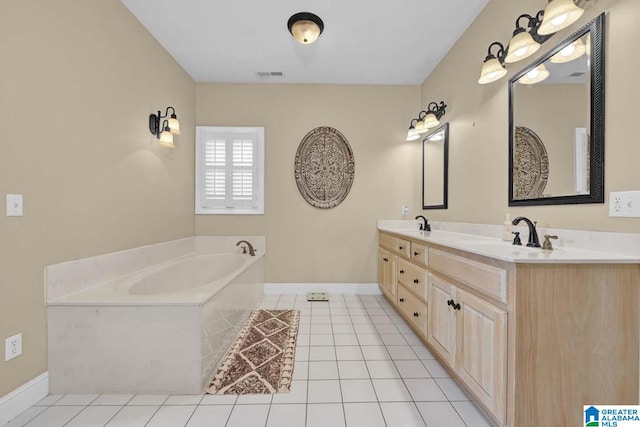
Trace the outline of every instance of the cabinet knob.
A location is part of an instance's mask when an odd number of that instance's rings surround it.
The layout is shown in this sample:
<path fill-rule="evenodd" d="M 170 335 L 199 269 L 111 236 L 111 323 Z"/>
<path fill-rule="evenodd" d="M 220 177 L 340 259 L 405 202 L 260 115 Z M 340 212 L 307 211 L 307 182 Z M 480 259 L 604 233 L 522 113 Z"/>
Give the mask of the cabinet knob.
<path fill-rule="evenodd" d="M 399 272 L 400 274 L 404 274 L 404 270 L 400 270 Z"/>
<path fill-rule="evenodd" d="M 418 252 L 414 252 L 414 256 L 417 256 L 421 253 Z"/>
<path fill-rule="evenodd" d="M 460 310 L 461 308 L 460 304 L 459 303 L 455 303 L 453 306 L 454 309 L 456 310 Z"/>
<path fill-rule="evenodd" d="M 383 258 L 384 263 L 385 262 L 388 262 L 390 260 L 387 258 Z"/>
<path fill-rule="evenodd" d="M 419 317 L 419 313 L 418 312 L 414 312 L 413 315 L 415 317 Z"/>
<path fill-rule="evenodd" d="M 454 304 L 454 300 L 450 299 L 452 300 L 448 300 L 447 303 L 450 307 L 451 306 Z"/>
<path fill-rule="evenodd" d="M 404 248 L 401 246 L 399 246 L 399 250 L 403 250 Z"/>
<path fill-rule="evenodd" d="M 402 303 L 404 302 L 404 298 L 399 298 L 399 302 Z"/>
<path fill-rule="evenodd" d="M 419 282 L 419 278 L 418 280 L 417 278 L 413 280 L 413 283 L 418 284 Z"/>

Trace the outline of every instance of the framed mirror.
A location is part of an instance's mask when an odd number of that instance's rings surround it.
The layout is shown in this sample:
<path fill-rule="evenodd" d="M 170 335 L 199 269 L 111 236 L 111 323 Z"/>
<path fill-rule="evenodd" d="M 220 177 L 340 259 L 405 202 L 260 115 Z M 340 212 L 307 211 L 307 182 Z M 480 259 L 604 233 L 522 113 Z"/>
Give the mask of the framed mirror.
<path fill-rule="evenodd" d="M 549 51 L 537 61 L 514 76 L 509 83 L 509 206 L 594 203 L 604 203 L 604 64 L 604 13 Z"/>
<path fill-rule="evenodd" d="M 432 131 L 423 138 L 422 143 L 422 199 L 423 209 L 446 209 L 448 197 L 448 154 L 449 124 L 445 123 Z"/>

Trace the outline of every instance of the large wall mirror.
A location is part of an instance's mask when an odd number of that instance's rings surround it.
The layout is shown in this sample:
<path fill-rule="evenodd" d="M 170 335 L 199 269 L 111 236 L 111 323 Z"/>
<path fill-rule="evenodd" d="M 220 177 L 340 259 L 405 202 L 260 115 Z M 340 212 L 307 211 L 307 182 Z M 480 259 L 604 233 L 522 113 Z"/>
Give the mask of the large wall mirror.
<path fill-rule="evenodd" d="M 449 132 L 449 124 L 446 123 L 432 131 L 423 139 L 422 146 L 422 170 L 423 174 L 422 187 L 422 199 L 423 209 L 446 209 L 448 196 L 448 154 Z"/>
<path fill-rule="evenodd" d="M 604 13 L 509 80 L 509 206 L 592 203 L 604 202 L 604 30 Z"/>

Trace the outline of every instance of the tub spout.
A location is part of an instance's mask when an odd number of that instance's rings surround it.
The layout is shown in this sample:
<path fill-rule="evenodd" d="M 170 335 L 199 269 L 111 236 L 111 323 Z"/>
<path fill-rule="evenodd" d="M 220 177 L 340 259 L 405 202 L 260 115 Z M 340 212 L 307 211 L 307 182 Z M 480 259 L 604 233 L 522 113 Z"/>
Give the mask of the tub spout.
<path fill-rule="evenodd" d="M 238 242 L 237 241 L 236 246 L 239 246 L 244 243 L 245 245 L 246 246 L 242 246 L 243 252 L 243 254 L 246 254 L 248 249 L 248 251 L 250 256 L 255 256 L 255 251 L 256 251 L 251 244 L 251 243 L 245 240 L 242 240 Z"/>

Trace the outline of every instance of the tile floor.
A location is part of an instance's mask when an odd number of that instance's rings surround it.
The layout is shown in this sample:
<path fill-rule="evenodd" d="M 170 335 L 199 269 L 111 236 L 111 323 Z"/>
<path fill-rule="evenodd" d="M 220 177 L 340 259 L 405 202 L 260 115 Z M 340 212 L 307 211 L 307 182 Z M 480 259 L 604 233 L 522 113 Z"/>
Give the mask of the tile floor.
<path fill-rule="evenodd" d="M 195 395 L 80 395 L 48 396 L 10 422 L 7 426 L 80 427 L 106 426 L 113 427 L 179 427 L 274 427 L 413 427 L 481 427 L 490 425 L 479 411 L 382 296 L 331 295 L 329 303 L 317 302 L 309 303 L 304 296 L 286 295 L 267 295 L 261 304 L 261 309 L 301 309 L 301 318 L 292 389 L 288 394 L 231 396 Z"/>

